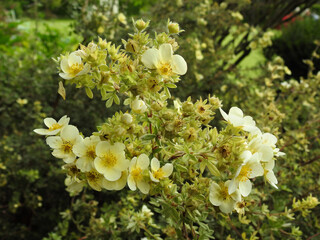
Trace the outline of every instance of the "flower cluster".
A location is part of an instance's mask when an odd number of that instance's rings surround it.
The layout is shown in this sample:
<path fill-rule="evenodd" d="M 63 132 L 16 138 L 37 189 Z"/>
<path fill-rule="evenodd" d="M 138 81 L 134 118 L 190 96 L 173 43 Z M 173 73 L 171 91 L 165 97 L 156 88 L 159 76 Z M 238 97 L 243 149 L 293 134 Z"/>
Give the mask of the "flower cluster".
<path fill-rule="evenodd" d="M 52 154 L 64 161 L 67 174 L 66 184 L 69 191 L 79 192 L 86 183 L 95 190 L 121 190 L 127 185 L 132 192 L 138 189 L 142 193 L 157 197 L 157 202 L 163 202 L 163 212 L 170 212 L 172 217 L 176 210 L 165 206 L 190 206 L 190 211 L 194 210 L 192 206 L 204 206 L 210 201 L 211 207 L 218 206 L 223 213 L 231 213 L 241 201 L 251 193 L 253 180 L 257 177 L 264 176 L 265 180 L 276 188 L 277 180 L 274 172 L 275 158 L 283 155 L 276 146 L 277 138 L 269 133 L 262 133 L 251 116 L 245 116 L 240 108 L 232 107 L 228 114 L 223 111 L 221 101 L 214 96 L 194 101 L 190 97 L 184 102 L 172 98 L 169 88 L 177 88 L 176 84 L 187 71 L 187 64 L 183 57 L 174 53 L 179 47 L 172 35 L 182 31 L 176 23 L 168 22 L 168 33 L 156 34 L 155 39 L 151 39 L 145 31 L 149 24 L 139 19 L 135 24 L 136 32 L 127 40 L 123 40 L 123 49 L 101 39 L 98 44 L 92 42 L 76 51 L 56 59 L 60 67 L 60 76 L 65 79 L 65 84 L 74 84 L 85 89 L 88 97 L 93 98 L 92 88 L 98 90 L 109 108 L 113 103 L 120 104 L 120 99 L 125 98 L 123 104 L 129 106 L 127 112 L 118 112 L 104 122 L 92 136 L 84 138 L 76 127 L 69 124 L 69 119 L 65 115 L 57 122 L 51 118 L 46 118 L 44 122 L 48 129 L 36 129 L 35 132 L 47 136 L 47 143 L 53 150 Z M 219 131 L 209 123 L 215 118 L 215 112 L 219 109 L 227 123 L 226 127 Z"/>
<path fill-rule="evenodd" d="M 96 191 L 101 191 L 101 189 L 114 190 L 122 190 L 128 182 L 129 188 L 134 191 L 138 188 L 143 193 L 148 195 L 151 183 L 158 183 L 171 175 L 173 171 L 173 164 L 167 163 L 162 167 L 160 167 L 160 161 L 154 157 L 151 161 L 151 167 L 149 170 L 150 161 L 149 157 L 145 154 L 133 158 L 129 161 L 126 157 L 126 148 L 124 144 L 119 142 L 112 143 L 109 141 L 100 140 L 100 137 L 93 135 L 89 137 L 83 138 L 78 129 L 72 125 L 68 125 L 69 121 L 69 117 L 65 116 L 57 122 L 51 118 L 43 119 L 48 129 L 35 129 L 34 131 L 39 134 L 48 136 L 46 140 L 47 144 L 53 149 L 52 155 L 62 160 L 67 164 L 63 167 L 68 170 L 66 184 L 71 192 L 75 192 L 80 191 L 86 182 Z M 128 123 L 133 118 L 127 113 L 123 115 L 124 121 Z"/>

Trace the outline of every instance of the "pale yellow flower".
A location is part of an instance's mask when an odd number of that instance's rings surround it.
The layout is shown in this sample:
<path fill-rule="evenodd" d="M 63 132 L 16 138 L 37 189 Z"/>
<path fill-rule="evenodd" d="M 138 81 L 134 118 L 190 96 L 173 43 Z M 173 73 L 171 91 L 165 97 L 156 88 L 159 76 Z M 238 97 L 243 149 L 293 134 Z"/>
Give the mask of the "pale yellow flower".
<path fill-rule="evenodd" d="M 249 151 L 244 151 L 241 156 L 244 160 L 244 162 L 238 169 L 236 173 L 234 178 L 230 182 L 228 190 L 229 194 L 231 194 L 236 191 L 237 188 L 239 187 L 240 192 L 242 196 L 247 197 L 250 193 L 252 188 L 252 184 L 250 180 L 251 179 L 258 176 L 262 176 L 264 172 L 264 171 L 260 163 L 261 158 L 261 154 L 257 153 L 253 154 Z"/>
<path fill-rule="evenodd" d="M 128 168 L 129 164 L 129 160 L 125 160 L 125 151 L 124 153 L 125 145 L 122 143 L 118 142 L 112 145 L 108 142 L 107 141 L 103 141 L 97 144 L 96 151 L 97 157 L 95 158 L 94 163 L 95 168 L 99 173 L 103 174 L 106 179 L 110 181 L 114 181 L 119 180 L 122 174 L 122 171 L 124 171 Z"/>
<path fill-rule="evenodd" d="M 81 58 L 77 52 L 74 52 L 69 55 L 62 58 L 60 63 L 60 67 L 63 72 L 58 74 L 61 76 L 59 77 L 61 77 L 68 80 L 69 79 L 71 79 L 77 76 L 83 75 L 89 72 L 90 68 L 91 67 L 87 64 L 84 65 Z"/>
<path fill-rule="evenodd" d="M 187 71 L 187 64 L 183 57 L 179 55 L 173 55 L 173 50 L 171 44 L 162 44 L 158 49 L 152 48 L 154 49 L 149 49 L 141 56 L 141 60 L 142 62 L 147 68 L 152 69 L 156 69 L 158 73 L 164 77 L 167 77 L 178 74 L 179 75 L 184 75 Z"/>
<path fill-rule="evenodd" d="M 92 137 L 87 137 L 82 141 L 80 141 L 74 145 L 73 150 L 74 153 L 79 157 L 76 162 L 76 164 L 77 168 L 84 172 L 90 171 L 94 166 L 93 167 L 93 162 L 96 157 L 96 152 L 95 150 L 97 145 L 100 141 L 100 138 L 97 136 L 90 136 Z"/>
<path fill-rule="evenodd" d="M 137 187 L 142 193 L 147 194 L 149 193 L 150 187 L 148 180 L 146 178 L 148 175 L 149 157 L 145 154 L 141 154 L 138 158 L 136 157 L 133 158 L 130 163 L 129 169 L 128 184 L 129 188 L 133 191 L 135 191 Z"/>
<path fill-rule="evenodd" d="M 56 157 L 57 158 L 62 158 L 64 162 L 68 163 L 72 163 L 76 159 L 76 155 L 73 152 L 73 147 L 77 142 L 82 140 L 82 138 L 79 134 L 79 130 L 74 126 L 73 125 L 69 125 L 64 127 L 61 131 L 60 136 L 51 136 L 46 139 L 47 144 L 53 149 L 52 155 Z"/>
<path fill-rule="evenodd" d="M 229 186 L 231 181 L 229 180 L 224 183 L 218 184 L 214 182 L 211 184 L 210 189 L 209 199 L 211 203 L 215 206 L 219 206 L 219 209 L 224 213 L 230 213 L 234 209 L 237 202 L 241 201 L 241 197 L 240 193 L 238 189 L 236 189 L 233 193 L 229 194 Z"/>
<path fill-rule="evenodd" d="M 172 174 L 173 170 L 173 165 L 170 163 L 165 164 L 164 166 L 160 168 L 160 163 L 158 159 L 157 158 L 153 158 L 151 161 L 151 172 L 149 172 L 151 180 L 154 182 L 158 182 L 163 179 L 168 177 Z"/>
<path fill-rule="evenodd" d="M 59 133 L 63 127 L 67 126 L 70 120 L 70 118 L 65 115 L 57 122 L 55 119 L 51 118 L 45 118 L 44 120 L 44 124 L 49 128 L 47 129 L 35 129 L 34 132 L 41 135 L 55 135 Z"/>

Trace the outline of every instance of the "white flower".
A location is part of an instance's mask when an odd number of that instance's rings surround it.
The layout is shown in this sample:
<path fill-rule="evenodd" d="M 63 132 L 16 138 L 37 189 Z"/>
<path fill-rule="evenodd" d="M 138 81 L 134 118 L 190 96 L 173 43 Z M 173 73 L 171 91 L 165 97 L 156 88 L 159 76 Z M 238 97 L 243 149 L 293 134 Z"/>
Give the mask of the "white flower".
<path fill-rule="evenodd" d="M 173 55 L 173 50 L 171 44 L 163 44 L 159 47 L 159 51 L 158 49 L 149 49 L 141 56 L 141 60 L 142 62 L 147 68 L 152 69 L 156 69 L 160 75 L 164 76 L 165 77 L 171 76 L 176 74 L 180 75 L 184 75 L 187 71 L 187 64 L 184 59 L 184 58 L 179 55 Z"/>
<path fill-rule="evenodd" d="M 115 181 L 121 178 L 122 171 L 124 171 L 127 169 L 129 165 L 129 161 L 125 159 L 125 151 L 124 153 L 125 145 L 122 143 L 117 142 L 113 145 L 106 141 L 102 141 L 97 144 L 96 151 L 97 156 L 94 161 L 94 165 L 96 169 L 99 173 L 103 174 L 106 179 L 110 181 Z"/>
<path fill-rule="evenodd" d="M 46 139 L 47 144 L 53 149 L 52 155 L 56 157 L 57 158 L 62 158 L 64 162 L 68 163 L 72 163 L 76 158 L 76 156 L 73 152 L 73 147 L 77 142 L 82 140 L 82 138 L 79 134 L 79 130 L 74 126 L 73 125 L 69 125 L 64 127 L 61 131 L 60 136 L 51 136 Z"/>
<path fill-rule="evenodd" d="M 124 172 L 123 170 L 121 176 L 118 180 L 114 181 L 110 181 L 106 180 L 104 183 L 104 188 L 106 188 L 108 190 L 119 190 L 123 189 L 126 185 L 127 182 L 128 172 L 126 169 Z"/>
<path fill-rule="evenodd" d="M 153 158 L 151 161 L 151 168 L 152 172 L 149 172 L 151 180 L 154 182 L 158 182 L 164 178 L 168 177 L 172 174 L 173 170 L 173 165 L 170 163 L 165 164 L 164 166 L 160 168 L 160 163 L 158 159 L 157 158 Z"/>
<path fill-rule="evenodd" d="M 210 187 L 210 191 L 209 198 L 210 202 L 215 206 L 219 206 L 219 208 L 222 212 L 227 214 L 228 213 L 232 212 L 237 202 L 241 201 L 241 196 L 238 189 L 237 189 L 231 194 L 229 194 L 228 187 L 229 189 L 230 180 L 226 181 L 226 182 L 219 185 L 217 183 L 213 182 Z"/>
<path fill-rule="evenodd" d="M 77 168 L 84 172 L 90 171 L 94 166 L 93 167 L 93 162 L 96 157 L 96 145 L 100 142 L 100 138 L 97 136 L 90 136 L 92 137 L 87 137 L 82 141 L 80 141 L 74 145 L 73 150 L 74 153 L 79 157 L 76 162 L 76 164 Z"/>
<path fill-rule="evenodd" d="M 57 122 L 55 119 L 51 118 L 45 118 L 44 121 L 45 125 L 49 128 L 47 129 L 35 129 L 34 132 L 41 135 L 54 135 L 58 134 L 63 127 L 69 124 L 70 118 L 65 115 Z"/>
<path fill-rule="evenodd" d="M 136 98 L 132 103 L 131 107 L 133 111 L 139 114 L 142 114 L 147 111 L 147 107 L 144 101 L 139 99 L 139 97 L 136 97 Z"/>
<path fill-rule="evenodd" d="M 59 77 L 61 77 L 68 80 L 69 79 L 71 79 L 77 76 L 83 75 L 89 72 L 90 68 L 91 67 L 87 64 L 84 65 L 82 62 L 81 58 L 77 52 L 74 52 L 69 55 L 62 58 L 60 63 L 60 67 L 63 72 L 58 74 L 61 76 Z"/>
<path fill-rule="evenodd" d="M 242 127 L 242 129 L 248 132 L 253 133 L 260 131 L 255 125 L 257 125 L 251 116 L 244 116 L 242 111 L 240 108 L 236 107 L 232 107 L 229 111 L 229 114 L 227 114 L 221 109 L 223 108 L 219 108 L 220 112 L 225 120 L 229 122 L 235 127 Z"/>
<path fill-rule="evenodd" d="M 128 184 L 129 188 L 133 191 L 135 191 L 137 187 L 142 193 L 146 194 L 149 192 L 150 188 L 148 181 L 146 181 L 146 177 L 148 170 L 147 171 L 149 164 L 149 159 L 147 155 L 145 154 L 141 154 L 138 158 L 136 157 L 133 158 L 130 163 L 129 169 Z"/>
<path fill-rule="evenodd" d="M 251 191 L 252 187 L 252 182 L 248 179 L 251 179 L 258 176 L 262 176 L 264 172 L 264 171 L 260 163 L 261 155 L 262 154 L 257 153 L 253 154 L 249 151 L 245 151 L 241 154 L 241 158 L 245 159 L 244 160 L 244 163 L 239 167 L 236 173 L 234 178 L 230 182 L 228 191 L 230 195 L 231 194 L 239 187 L 239 188 L 241 195 L 245 197 L 249 195 Z"/>

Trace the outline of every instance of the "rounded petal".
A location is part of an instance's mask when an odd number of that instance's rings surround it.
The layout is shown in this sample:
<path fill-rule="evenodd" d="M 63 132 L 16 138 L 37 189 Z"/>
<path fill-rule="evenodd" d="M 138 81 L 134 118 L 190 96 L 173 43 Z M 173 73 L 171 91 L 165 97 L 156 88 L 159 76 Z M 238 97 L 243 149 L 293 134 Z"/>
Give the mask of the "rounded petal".
<path fill-rule="evenodd" d="M 149 183 L 148 183 L 144 181 L 138 181 L 137 184 L 138 189 L 144 194 L 148 194 L 150 189 L 150 187 Z"/>
<path fill-rule="evenodd" d="M 71 125 L 68 125 L 64 127 L 61 131 L 60 135 L 63 140 L 68 141 L 75 142 L 79 136 L 79 131 L 75 126 Z"/>
<path fill-rule="evenodd" d="M 232 199 L 237 202 L 240 202 L 241 200 L 241 195 L 238 189 L 236 191 L 231 194 Z"/>
<path fill-rule="evenodd" d="M 63 57 L 61 60 L 60 65 L 61 70 L 65 73 L 69 72 L 70 66 L 69 66 L 67 57 Z"/>
<path fill-rule="evenodd" d="M 166 62 L 170 62 L 172 58 L 173 54 L 173 52 L 171 44 L 167 44 L 166 42 L 166 44 L 162 44 L 159 48 L 159 53 L 160 61 Z"/>
<path fill-rule="evenodd" d="M 157 158 L 153 158 L 151 161 L 151 167 L 152 171 L 157 171 L 160 167 L 160 163 L 158 159 Z"/>
<path fill-rule="evenodd" d="M 240 181 L 239 184 L 239 188 L 241 195 L 245 197 L 249 195 L 252 189 L 252 184 L 250 180 L 248 179 L 245 181 Z"/>
<path fill-rule="evenodd" d="M 276 177 L 273 171 L 271 170 L 267 172 L 266 177 L 267 181 L 274 187 L 277 189 L 279 188 L 275 185 L 278 183 L 278 182 Z"/>
<path fill-rule="evenodd" d="M 172 58 L 172 71 L 177 74 L 182 75 L 184 75 L 187 71 L 187 64 L 183 57 L 179 55 L 174 55 Z"/>
<path fill-rule="evenodd" d="M 81 64 L 82 60 L 81 62 L 81 57 L 79 56 L 74 52 L 72 53 L 68 56 L 68 62 L 69 66 L 72 66 L 74 64 Z"/>
<path fill-rule="evenodd" d="M 164 175 L 164 177 L 168 177 L 172 174 L 173 170 L 173 165 L 170 163 L 166 163 L 168 164 L 165 164 L 162 168 Z"/>
<path fill-rule="evenodd" d="M 248 150 L 243 151 L 240 155 L 240 158 L 245 162 L 249 160 L 252 156 L 252 153 Z"/>
<path fill-rule="evenodd" d="M 137 162 L 137 167 L 140 167 L 142 169 L 147 169 L 149 165 L 149 158 L 146 154 L 142 154 L 138 157 Z"/>
<path fill-rule="evenodd" d="M 229 116 L 237 116 L 235 117 L 243 118 L 243 112 L 240 108 L 236 107 L 232 107 L 229 111 Z"/>
<path fill-rule="evenodd" d="M 87 148 L 83 141 L 80 141 L 76 143 L 73 147 L 73 149 L 72 149 L 75 154 L 79 157 L 85 156 L 86 154 Z"/>
<path fill-rule="evenodd" d="M 130 189 L 130 190 L 135 191 L 136 189 L 136 184 L 133 177 L 130 175 L 129 176 L 127 180 L 128 185 Z"/>
<path fill-rule="evenodd" d="M 110 181 L 115 181 L 120 179 L 121 175 L 121 171 L 118 170 L 113 168 L 105 168 L 103 174 L 106 179 Z"/>
<path fill-rule="evenodd" d="M 130 164 L 129 160 L 123 159 L 118 159 L 117 164 L 115 167 L 117 168 L 115 169 L 122 171 L 127 170 Z"/>
<path fill-rule="evenodd" d="M 142 62 L 147 68 L 152 69 L 156 68 L 157 63 L 158 65 L 159 59 L 159 50 L 155 49 L 149 49 L 144 53 L 142 54 L 141 59 Z"/>
<path fill-rule="evenodd" d="M 106 141 L 102 141 L 98 143 L 96 147 L 96 152 L 97 156 L 102 156 L 106 154 L 106 153 L 110 148 L 110 143 Z"/>
<path fill-rule="evenodd" d="M 33 131 L 38 134 L 41 135 L 55 135 L 60 132 L 61 129 L 58 129 L 51 131 L 47 129 L 34 129 Z"/>
<path fill-rule="evenodd" d="M 61 118 L 58 122 L 59 125 L 65 125 L 69 124 L 70 119 L 71 118 L 67 117 L 67 115 L 66 115 L 62 117 Z"/>
<path fill-rule="evenodd" d="M 76 157 L 73 153 L 69 153 L 71 154 L 68 154 L 63 157 L 63 161 L 66 163 L 70 163 L 75 162 L 73 161 L 77 158 Z"/>
<path fill-rule="evenodd" d="M 230 120 L 229 119 L 229 117 L 227 113 L 222 110 L 222 108 L 219 108 L 221 114 L 226 121 Z"/>
<path fill-rule="evenodd" d="M 221 188 L 217 183 L 213 182 L 210 187 L 209 199 L 211 203 L 215 206 L 220 206 L 223 200 L 220 195 Z"/>
<path fill-rule="evenodd" d="M 235 192 L 237 188 L 237 181 L 236 183 L 235 179 L 232 179 L 229 184 L 228 187 L 228 192 L 230 196 L 233 192 Z"/>
<path fill-rule="evenodd" d="M 49 148 L 55 149 L 59 149 L 63 143 L 63 142 L 60 136 L 51 136 L 53 137 L 49 137 L 46 139 L 46 143 L 51 147 Z"/>
<path fill-rule="evenodd" d="M 82 172 L 86 172 L 90 171 L 93 167 L 93 162 L 90 158 L 84 157 L 79 157 L 81 158 L 77 159 L 76 164 L 77 168 L 81 170 Z"/>
<path fill-rule="evenodd" d="M 262 153 L 262 157 L 261 161 L 264 162 L 268 162 L 272 160 L 273 156 L 273 149 L 269 146 L 265 145 L 263 145 L 259 148 L 259 152 Z"/>
<path fill-rule="evenodd" d="M 251 163 L 250 167 L 252 170 L 250 174 L 249 173 L 249 178 L 253 178 L 255 177 L 262 176 L 264 172 L 264 170 L 261 164 L 257 162 L 252 164 Z"/>
<path fill-rule="evenodd" d="M 275 165 L 275 161 L 272 159 L 271 161 L 267 162 L 264 166 L 264 168 L 268 170 L 272 170 L 273 169 Z"/>
<path fill-rule="evenodd" d="M 277 139 L 273 134 L 269 133 L 265 133 L 262 135 L 262 139 L 265 144 L 267 144 L 272 147 L 273 145 L 274 147 L 277 142 Z"/>
<path fill-rule="evenodd" d="M 219 208 L 222 212 L 227 214 L 232 212 L 234 208 L 236 203 L 233 199 L 228 199 L 230 200 L 223 201 L 221 205 L 220 204 Z"/>
<path fill-rule="evenodd" d="M 59 76 L 64 79 L 68 80 L 74 78 L 74 76 L 73 76 L 68 73 L 59 73 Z"/>
<path fill-rule="evenodd" d="M 132 171 L 130 170 L 136 166 L 137 158 L 138 157 L 133 157 L 135 158 L 132 158 L 131 162 L 130 160 L 129 171 Z"/>
<path fill-rule="evenodd" d="M 45 118 L 44 120 L 44 124 L 49 128 L 54 124 L 56 124 L 57 123 L 55 119 L 51 118 Z"/>
<path fill-rule="evenodd" d="M 159 179 L 158 179 L 154 177 L 152 172 L 149 171 L 149 175 L 151 180 L 154 182 L 160 182 Z"/>

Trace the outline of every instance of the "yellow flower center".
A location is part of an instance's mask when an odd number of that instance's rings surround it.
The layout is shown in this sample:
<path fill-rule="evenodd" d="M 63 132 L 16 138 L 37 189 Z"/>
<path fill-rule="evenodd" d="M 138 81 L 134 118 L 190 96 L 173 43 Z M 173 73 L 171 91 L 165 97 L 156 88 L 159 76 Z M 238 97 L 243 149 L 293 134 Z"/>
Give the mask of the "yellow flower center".
<path fill-rule="evenodd" d="M 54 123 L 54 125 L 53 123 L 51 127 L 49 127 L 49 131 L 52 131 L 58 129 L 62 127 L 60 124 L 56 123 Z"/>
<path fill-rule="evenodd" d="M 83 67 L 83 63 L 75 63 L 73 64 L 72 64 L 69 70 L 69 74 L 74 76 L 78 74 L 79 72 L 83 70 L 84 66 Z"/>
<path fill-rule="evenodd" d="M 250 174 L 251 174 L 252 170 L 249 166 L 246 165 L 242 167 L 240 172 L 237 178 L 239 179 L 237 180 L 244 182 L 248 179 Z"/>
<path fill-rule="evenodd" d="M 228 192 L 228 188 L 224 186 L 221 186 L 221 193 L 220 191 L 221 197 L 225 200 L 230 199 L 230 196 Z"/>
<path fill-rule="evenodd" d="M 154 178 L 161 180 L 160 179 L 164 178 L 164 173 L 161 167 L 160 169 L 159 169 L 153 173 Z"/>
<path fill-rule="evenodd" d="M 134 168 L 131 172 L 132 177 L 136 180 L 140 180 L 142 177 L 142 169 L 139 167 L 135 167 L 137 168 Z"/>
<path fill-rule="evenodd" d="M 89 171 L 86 175 L 88 181 L 92 182 L 96 182 L 101 176 L 101 174 L 99 174 L 96 170 L 93 170 Z"/>
<path fill-rule="evenodd" d="M 91 159 L 95 159 L 96 155 L 95 150 L 95 146 L 93 145 L 91 146 L 89 146 L 86 152 L 86 156 Z"/>
<path fill-rule="evenodd" d="M 172 74 L 172 68 L 170 64 L 168 63 L 160 63 L 160 64 L 157 68 L 158 71 L 160 75 L 167 76 L 173 75 Z"/>
<path fill-rule="evenodd" d="M 69 154 L 72 152 L 72 148 L 73 144 L 72 146 L 71 142 L 67 141 L 68 142 L 64 142 L 62 145 L 62 149 L 64 153 Z"/>
<path fill-rule="evenodd" d="M 115 155 L 113 155 L 110 151 L 102 157 L 102 164 L 106 167 L 110 168 L 116 165 L 117 161 L 117 159 Z"/>

